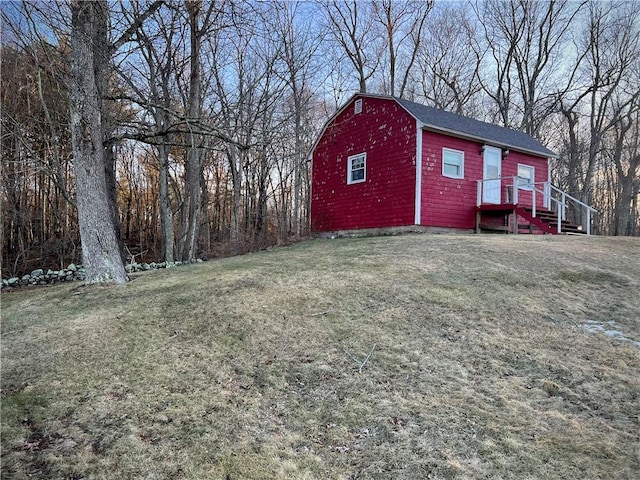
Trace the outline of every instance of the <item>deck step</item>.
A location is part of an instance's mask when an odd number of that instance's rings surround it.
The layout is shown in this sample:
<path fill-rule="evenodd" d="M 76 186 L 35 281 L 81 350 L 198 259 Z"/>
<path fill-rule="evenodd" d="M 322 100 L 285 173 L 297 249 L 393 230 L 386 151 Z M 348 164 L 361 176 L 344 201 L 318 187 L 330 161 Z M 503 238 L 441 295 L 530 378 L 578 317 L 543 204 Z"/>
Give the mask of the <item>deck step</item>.
<path fill-rule="evenodd" d="M 558 234 L 557 230 L 558 226 L 558 219 L 555 212 L 542 208 L 537 208 L 534 216 L 532 207 L 528 207 L 506 204 L 502 205 L 483 206 L 478 208 L 479 219 L 478 226 L 481 231 L 508 232 L 512 231 L 513 227 L 507 219 L 515 211 L 523 219 L 529 223 L 518 223 L 518 233 L 531 233 Z M 587 233 L 580 227 L 566 220 L 561 220 L 561 234 L 583 235 Z M 493 218 L 494 220 L 501 215 L 504 215 L 505 221 L 505 225 L 497 225 L 495 223 L 486 223 L 482 217 L 484 215 L 486 219 Z"/>
<path fill-rule="evenodd" d="M 536 209 L 536 218 L 547 224 L 550 228 L 555 229 L 557 234 L 557 224 L 558 220 L 555 212 L 545 209 Z M 585 234 L 586 232 L 582 230 L 579 226 L 574 224 L 567 220 L 561 220 L 561 233 Z M 524 209 L 528 214 L 533 215 L 533 209 L 530 207 L 525 207 Z"/>

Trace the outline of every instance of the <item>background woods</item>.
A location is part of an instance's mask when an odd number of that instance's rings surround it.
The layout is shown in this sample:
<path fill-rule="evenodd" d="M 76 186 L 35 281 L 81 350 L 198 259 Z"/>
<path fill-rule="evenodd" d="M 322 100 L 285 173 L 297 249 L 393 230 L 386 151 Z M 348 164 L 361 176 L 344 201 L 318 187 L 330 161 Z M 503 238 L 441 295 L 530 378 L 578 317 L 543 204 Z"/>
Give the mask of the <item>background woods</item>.
<path fill-rule="evenodd" d="M 634 2 L 566 1 L 538 2 L 529 1 L 417 2 L 386 1 L 256 2 L 169 0 L 162 2 L 104 2 L 107 42 L 102 51 L 93 51 L 105 72 L 101 116 L 108 194 L 114 203 L 115 229 L 124 256 L 137 261 L 182 260 L 249 251 L 308 235 L 309 150 L 324 121 L 356 91 L 395 95 L 521 130 L 536 136 L 559 154 L 552 171 L 555 184 L 598 209 L 595 232 L 614 235 L 640 235 L 639 197 L 640 186 L 640 6 Z M 1 87 L 2 123 L 2 277 L 41 267 L 59 267 L 81 259 L 78 208 L 88 194 L 76 185 L 80 156 L 72 149 L 73 49 L 72 3 L 15 2 L 2 4 Z"/>

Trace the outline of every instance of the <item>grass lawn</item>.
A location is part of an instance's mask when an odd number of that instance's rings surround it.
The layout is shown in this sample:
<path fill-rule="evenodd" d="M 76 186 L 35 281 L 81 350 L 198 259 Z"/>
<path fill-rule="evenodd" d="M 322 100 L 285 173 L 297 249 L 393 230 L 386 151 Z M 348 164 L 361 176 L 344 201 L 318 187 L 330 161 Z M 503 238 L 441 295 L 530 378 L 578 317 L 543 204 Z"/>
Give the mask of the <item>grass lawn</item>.
<path fill-rule="evenodd" d="M 418 235 L 307 241 L 290 247 L 174 269 L 143 273 L 124 286 L 85 286 L 79 283 L 2 293 L 2 478 L 93 479 L 585 479 L 632 479 L 640 470 L 640 239 L 494 235 Z"/>

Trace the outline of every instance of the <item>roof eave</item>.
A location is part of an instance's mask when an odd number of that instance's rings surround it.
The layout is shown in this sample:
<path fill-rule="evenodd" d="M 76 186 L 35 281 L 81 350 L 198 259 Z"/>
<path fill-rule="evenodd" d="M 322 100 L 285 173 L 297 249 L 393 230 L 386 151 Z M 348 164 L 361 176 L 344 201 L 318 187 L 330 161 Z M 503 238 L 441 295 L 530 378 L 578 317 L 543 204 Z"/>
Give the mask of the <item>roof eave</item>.
<path fill-rule="evenodd" d="M 506 147 L 515 151 L 519 151 L 523 153 L 527 153 L 546 158 L 550 158 L 557 159 L 559 156 L 552 152 L 546 152 L 528 149 L 507 143 L 499 143 L 493 140 L 478 136 L 467 134 L 454 130 L 444 128 L 428 124 L 423 124 L 423 130 L 433 131 L 446 134 L 457 137 L 476 141 L 480 141 L 491 145 L 502 146 Z"/>

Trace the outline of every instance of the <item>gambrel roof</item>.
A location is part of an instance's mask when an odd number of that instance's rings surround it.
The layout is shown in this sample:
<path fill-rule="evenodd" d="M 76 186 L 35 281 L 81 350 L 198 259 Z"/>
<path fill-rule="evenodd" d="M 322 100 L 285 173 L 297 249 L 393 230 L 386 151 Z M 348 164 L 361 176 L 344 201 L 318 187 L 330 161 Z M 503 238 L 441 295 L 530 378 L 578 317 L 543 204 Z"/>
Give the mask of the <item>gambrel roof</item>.
<path fill-rule="evenodd" d="M 357 93 L 350 98 L 324 125 L 311 149 L 310 154 L 314 151 L 327 126 L 350 105 L 357 98 L 375 98 L 392 100 L 396 102 L 406 111 L 423 125 L 423 129 L 434 131 L 453 136 L 482 142 L 495 147 L 511 149 L 547 158 L 557 158 L 556 154 L 534 138 L 525 133 L 468 117 L 434 108 L 396 97 L 375 94 Z"/>
<path fill-rule="evenodd" d="M 437 109 L 403 99 L 393 97 L 402 107 L 423 124 L 426 129 L 485 142 L 498 147 L 505 147 L 546 157 L 556 158 L 557 155 L 528 134 L 446 111 Z"/>

